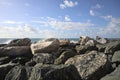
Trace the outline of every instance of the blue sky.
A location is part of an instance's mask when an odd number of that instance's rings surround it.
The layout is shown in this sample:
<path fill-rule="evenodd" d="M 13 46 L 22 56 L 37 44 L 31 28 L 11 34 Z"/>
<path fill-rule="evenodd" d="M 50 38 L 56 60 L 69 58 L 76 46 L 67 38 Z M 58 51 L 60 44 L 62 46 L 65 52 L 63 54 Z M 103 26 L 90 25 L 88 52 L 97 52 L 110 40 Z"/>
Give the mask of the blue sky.
<path fill-rule="evenodd" d="M 97 36 L 113 38 L 120 38 L 120 9 L 119 11 L 120 5 L 120 0 L 0 0 L 0 38 L 21 38 L 25 37 L 34 38 L 46 38 L 50 37 L 65 38 L 78 38 L 83 35 L 93 37 Z"/>

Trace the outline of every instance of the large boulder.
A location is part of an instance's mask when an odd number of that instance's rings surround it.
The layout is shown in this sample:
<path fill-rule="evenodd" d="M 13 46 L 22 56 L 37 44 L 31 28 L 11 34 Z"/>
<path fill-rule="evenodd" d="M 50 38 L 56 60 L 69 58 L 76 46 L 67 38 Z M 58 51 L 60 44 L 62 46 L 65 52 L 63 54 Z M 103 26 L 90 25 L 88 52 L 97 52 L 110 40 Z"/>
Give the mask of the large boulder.
<path fill-rule="evenodd" d="M 74 51 L 72 50 L 64 50 L 66 51 L 62 52 L 60 56 L 56 59 L 55 60 L 54 64 L 64 64 L 67 59 L 76 55 L 78 54 Z"/>
<path fill-rule="evenodd" d="M 9 56 L 4 56 L 6 57 L 0 57 L 0 65 L 4 64 L 9 63 L 11 59 L 10 58 Z"/>
<path fill-rule="evenodd" d="M 24 56 L 31 57 L 32 55 L 31 51 L 29 46 L 16 46 L 12 47 L 0 47 L 0 56 Z"/>
<path fill-rule="evenodd" d="M 52 38 L 47 39 L 42 41 L 40 41 L 36 43 L 31 44 L 31 49 L 33 54 L 40 53 L 48 53 L 53 52 L 58 50 L 60 44 L 58 39 Z"/>
<path fill-rule="evenodd" d="M 60 46 L 68 46 L 70 44 L 70 40 L 69 39 L 65 39 L 63 40 L 59 40 L 60 42 Z"/>
<path fill-rule="evenodd" d="M 113 72 L 100 79 L 101 80 L 120 80 L 120 64 Z"/>
<path fill-rule="evenodd" d="M 112 54 L 113 55 L 115 51 L 120 50 L 120 41 L 113 41 L 109 43 L 106 48 L 105 51 L 106 54 Z"/>
<path fill-rule="evenodd" d="M 120 64 L 120 50 L 118 51 L 116 51 L 113 56 L 112 58 L 112 62 L 119 62 Z"/>
<path fill-rule="evenodd" d="M 34 67 L 20 66 L 16 66 L 10 71 L 9 72 L 6 76 L 5 80 L 81 80 L 78 71 L 77 73 L 77 68 L 76 70 L 75 66 L 71 65 L 44 65 L 38 64 Z"/>
<path fill-rule="evenodd" d="M 7 63 L 9 64 L 0 65 L 0 80 L 4 80 L 6 75 L 16 64 L 11 63 Z"/>
<path fill-rule="evenodd" d="M 97 50 L 96 46 L 85 45 L 79 46 L 79 45 L 75 47 L 77 48 L 75 48 L 77 52 L 77 53 L 82 54 L 83 54 L 88 51 Z"/>
<path fill-rule="evenodd" d="M 13 46 L 30 46 L 31 44 L 31 40 L 29 38 L 26 38 L 22 39 L 17 39 L 13 40 L 5 46 L 10 46 L 8 47 Z"/>
<path fill-rule="evenodd" d="M 108 72 L 109 68 L 109 63 L 107 59 L 107 56 L 103 53 L 101 53 L 96 51 L 92 51 L 86 54 L 80 55 L 78 55 L 68 59 L 65 63 L 66 64 L 71 64 L 75 65 L 79 73 L 83 80 L 98 80 Z"/>

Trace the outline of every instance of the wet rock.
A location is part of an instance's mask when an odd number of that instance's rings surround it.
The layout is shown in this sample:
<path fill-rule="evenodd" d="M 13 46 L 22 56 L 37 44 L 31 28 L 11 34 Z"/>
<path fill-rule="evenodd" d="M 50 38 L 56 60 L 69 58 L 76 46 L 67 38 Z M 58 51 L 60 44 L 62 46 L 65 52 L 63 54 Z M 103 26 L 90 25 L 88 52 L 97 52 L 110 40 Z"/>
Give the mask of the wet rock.
<path fill-rule="evenodd" d="M 64 64 L 67 59 L 76 55 L 78 54 L 74 51 L 72 50 L 67 50 L 63 52 L 62 52 L 60 56 L 56 59 L 55 60 L 54 64 Z"/>
<path fill-rule="evenodd" d="M 120 80 L 120 64 L 113 72 L 100 79 L 101 80 Z"/>
<path fill-rule="evenodd" d="M 23 57 L 27 56 L 25 57 L 31 57 L 32 55 L 31 51 L 29 46 L 15 46 L 13 47 L 0 47 L 0 56 L 25 56 Z"/>
<path fill-rule="evenodd" d="M 105 50 L 105 53 L 108 54 L 112 54 L 113 55 L 115 51 L 120 50 L 120 41 L 112 41 L 114 42 L 110 42 L 107 46 Z"/>
<path fill-rule="evenodd" d="M 52 38 L 47 39 L 42 41 L 40 41 L 36 43 L 31 44 L 31 49 L 33 54 L 40 53 L 48 53 L 53 52 L 58 50 L 59 46 L 59 44 L 60 44 L 58 39 Z"/>
<path fill-rule="evenodd" d="M 82 46 L 76 46 L 76 48 L 75 48 L 77 52 L 77 53 L 82 54 L 83 54 L 88 51 L 97 50 L 96 46 L 84 45 Z"/>
<path fill-rule="evenodd" d="M 0 80 L 4 80 L 6 75 L 15 65 L 15 64 L 10 63 L 8 64 L 0 65 Z"/>
<path fill-rule="evenodd" d="M 65 63 L 66 64 L 71 64 L 75 65 L 79 73 L 82 78 L 82 79 L 87 80 L 98 80 L 103 76 L 109 71 L 109 67 L 110 67 L 109 63 L 107 59 L 107 56 L 103 53 L 101 53 L 96 51 L 92 51 L 86 54 L 80 55 L 78 55 L 68 59 Z"/>
<path fill-rule="evenodd" d="M 9 44 L 8 42 L 7 47 L 16 46 L 30 46 L 31 42 L 32 41 L 28 38 L 23 38 L 25 39 L 18 39 L 12 40 Z"/>

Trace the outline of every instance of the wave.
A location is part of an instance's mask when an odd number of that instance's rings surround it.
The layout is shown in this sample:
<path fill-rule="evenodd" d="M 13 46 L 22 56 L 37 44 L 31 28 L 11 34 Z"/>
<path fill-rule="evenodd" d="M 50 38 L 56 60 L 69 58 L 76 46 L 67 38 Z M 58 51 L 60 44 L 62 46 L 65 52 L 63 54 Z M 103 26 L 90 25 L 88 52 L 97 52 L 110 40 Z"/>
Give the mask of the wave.
<path fill-rule="evenodd" d="M 0 44 L 6 44 L 10 43 L 13 39 L 0 39 Z"/>

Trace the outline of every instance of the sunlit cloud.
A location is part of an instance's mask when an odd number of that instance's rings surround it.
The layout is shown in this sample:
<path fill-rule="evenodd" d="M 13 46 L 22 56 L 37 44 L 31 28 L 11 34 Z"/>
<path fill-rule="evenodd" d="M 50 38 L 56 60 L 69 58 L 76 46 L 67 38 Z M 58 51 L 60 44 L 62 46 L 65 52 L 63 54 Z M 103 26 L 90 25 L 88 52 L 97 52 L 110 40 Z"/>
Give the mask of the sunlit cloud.
<path fill-rule="evenodd" d="M 65 21 L 71 21 L 70 17 L 67 15 L 65 15 Z"/>
<path fill-rule="evenodd" d="M 5 21 L 1 22 L 0 23 L 7 24 L 22 24 L 23 22 L 14 21 L 10 20 Z"/>
<path fill-rule="evenodd" d="M 93 10 L 90 10 L 89 12 L 91 16 L 95 16 L 95 14 Z"/>
<path fill-rule="evenodd" d="M 79 4 L 78 3 L 76 0 L 75 2 L 67 0 L 63 0 L 65 1 L 61 4 L 60 3 L 60 8 L 63 9 L 70 7 L 73 7 Z"/>

